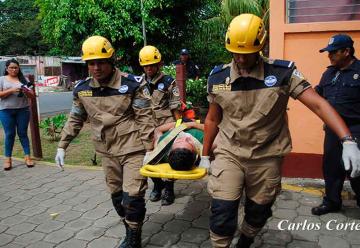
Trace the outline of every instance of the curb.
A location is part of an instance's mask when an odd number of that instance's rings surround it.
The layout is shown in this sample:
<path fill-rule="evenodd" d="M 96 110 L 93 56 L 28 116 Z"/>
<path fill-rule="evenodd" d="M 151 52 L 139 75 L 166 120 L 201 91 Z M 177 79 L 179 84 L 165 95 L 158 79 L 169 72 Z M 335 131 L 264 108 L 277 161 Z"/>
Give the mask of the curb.
<path fill-rule="evenodd" d="M 299 186 L 283 183 L 282 184 L 282 189 L 292 191 L 294 192 L 305 193 L 320 197 L 322 197 L 324 194 L 325 189 L 323 187 L 321 188 L 309 187 L 303 186 Z"/>
<path fill-rule="evenodd" d="M 88 166 L 76 165 L 66 164 L 64 167 L 64 169 L 68 169 L 66 168 L 73 169 L 91 170 L 99 171 L 101 171 L 104 169 L 101 167 L 96 166 L 92 167 Z M 46 161 L 42 161 L 34 158 L 31 158 L 34 160 L 35 164 L 35 166 L 49 166 L 58 167 L 55 163 Z M 24 159 L 16 157 L 12 157 L 12 161 L 13 160 L 21 162 L 24 162 Z M 0 158 L 4 159 L 5 157 L 2 155 L 0 155 Z M 41 163 L 36 163 L 39 162 Z"/>
<path fill-rule="evenodd" d="M 281 185 L 283 190 L 286 190 L 294 192 L 302 193 L 306 193 L 316 197 L 322 197 L 324 196 L 325 188 L 323 187 L 301 186 L 299 186 L 287 183 L 282 183 Z M 68 169 L 78 169 L 85 170 L 102 171 L 103 169 L 104 168 L 95 166 L 93 167 L 77 165 L 66 164 L 64 168 L 65 170 Z M 34 165 L 39 166 L 46 166 L 59 167 L 54 163 L 46 161 L 36 160 L 34 158 L 35 162 L 41 162 Z M 343 199 L 351 199 L 352 197 L 352 193 L 347 191 L 342 191 L 342 195 Z M 13 157 L 13 160 L 17 161 L 24 162 L 24 159 L 15 157 Z M 4 159 L 4 156 L 0 154 L 0 158 Z"/>

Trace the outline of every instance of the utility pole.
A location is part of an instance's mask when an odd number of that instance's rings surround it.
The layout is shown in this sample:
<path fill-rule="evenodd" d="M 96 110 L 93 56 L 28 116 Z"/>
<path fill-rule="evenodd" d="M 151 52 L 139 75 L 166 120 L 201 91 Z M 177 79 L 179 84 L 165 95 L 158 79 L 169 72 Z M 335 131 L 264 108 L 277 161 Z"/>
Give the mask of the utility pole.
<path fill-rule="evenodd" d="M 29 80 L 34 86 L 32 89 L 35 95 L 35 98 L 31 98 L 29 99 L 30 103 L 30 110 L 31 114 L 30 121 L 31 141 L 32 141 L 33 156 L 36 158 L 41 158 L 43 157 L 42 152 L 41 140 L 40 136 L 39 125 L 38 113 L 37 104 L 37 99 L 35 88 L 34 79 L 34 75 L 29 75 Z"/>
<path fill-rule="evenodd" d="M 143 14 L 143 1 L 145 0 L 140 0 L 141 5 L 141 9 L 142 25 L 142 30 L 143 34 L 144 46 L 148 45 L 147 44 L 146 34 L 146 30 Z"/>
<path fill-rule="evenodd" d="M 176 83 L 179 89 L 180 98 L 182 102 L 186 104 L 186 69 L 185 65 L 181 64 L 177 64 L 176 67 Z"/>

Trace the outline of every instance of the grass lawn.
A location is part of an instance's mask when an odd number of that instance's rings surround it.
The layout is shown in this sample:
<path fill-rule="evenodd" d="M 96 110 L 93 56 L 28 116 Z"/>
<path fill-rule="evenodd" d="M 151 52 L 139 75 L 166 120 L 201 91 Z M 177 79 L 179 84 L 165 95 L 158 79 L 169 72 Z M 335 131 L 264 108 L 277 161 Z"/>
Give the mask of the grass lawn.
<path fill-rule="evenodd" d="M 94 147 L 91 140 L 91 135 L 89 123 L 85 123 L 77 138 L 73 140 L 67 149 L 66 152 L 65 164 L 74 165 L 93 166 L 91 159 L 94 157 Z M 43 134 L 40 128 L 41 134 L 41 138 L 43 158 L 42 161 L 53 162 L 56 154 L 57 147 L 58 141 L 51 141 L 48 137 Z M 13 157 L 24 158 L 22 147 L 17 136 L 16 139 L 13 151 Z M 4 134 L 2 126 L 0 124 L 0 154 L 4 155 Z M 101 166 L 101 160 L 98 154 L 97 157 L 98 166 Z M 31 147 L 31 136 L 29 131 L 30 145 Z"/>

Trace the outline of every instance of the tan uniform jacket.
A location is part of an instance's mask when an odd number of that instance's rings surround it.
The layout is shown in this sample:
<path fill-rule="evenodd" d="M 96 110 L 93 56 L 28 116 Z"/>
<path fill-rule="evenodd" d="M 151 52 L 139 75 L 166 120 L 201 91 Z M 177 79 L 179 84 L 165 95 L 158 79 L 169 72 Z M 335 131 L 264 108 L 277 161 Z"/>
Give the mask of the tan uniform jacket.
<path fill-rule="evenodd" d="M 143 96 L 151 100 L 151 104 L 156 127 L 167 123 L 176 121 L 174 116 L 172 112 L 174 110 L 179 110 L 181 106 L 179 90 L 174 79 L 170 76 L 161 73 L 149 82 L 145 79 L 145 75 L 143 75 L 143 81 L 141 85 L 143 92 Z"/>
<path fill-rule="evenodd" d="M 149 99 L 142 97 L 140 84 L 143 78 L 132 75 L 123 73 L 117 69 L 110 81 L 106 86 L 102 86 L 95 80 L 91 78 L 79 83 L 74 90 L 74 96 L 73 103 L 69 118 L 62 132 L 61 138 L 58 147 L 66 149 L 73 138 L 77 136 L 87 118 L 89 119 L 92 132 L 92 139 L 94 143 L 96 151 L 107 156 L 119 156 L 138 151 L 145 150 L 150 150 L 153 148 L 152 141 L 152 134 L 153 128 L 152 114 Z"/>
<path fill-rule="evenodd" d="M 281 60 L 269 60 L 265 58 L 260 58 L 257 64 L 248 77 L 241 77 L 238 73 L 234 61 L 226 65 L 215 67 L 210 74 L 208 81 L 208 101 L 216 103 L 222 108 L 223 114 L 222 120 L 219 126 L 219 144 L 218 149 L 230 152 L 241 158 L 247 159 L 252 158 L 254 159 L 267 157 L 282 156 L 291 151 L 291 140 L 287 120 L 286 110 L 288 102 L 289 96 L 295 99 L 305 90 L 311 86 L 305 79 L 300 72 L 296 70 L 293 62 Z"/>

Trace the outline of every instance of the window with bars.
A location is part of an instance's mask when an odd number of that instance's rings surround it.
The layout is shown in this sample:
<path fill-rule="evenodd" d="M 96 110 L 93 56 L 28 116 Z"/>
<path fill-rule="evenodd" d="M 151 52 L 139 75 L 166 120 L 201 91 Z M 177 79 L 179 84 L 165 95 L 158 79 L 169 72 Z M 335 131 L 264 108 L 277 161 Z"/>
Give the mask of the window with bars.
<path fill-rule="evenodd" d="M 321 22 L 347 21 L 356 20 L 360 20 L 360 0 L 286 0 L 287 19 L 287 23 L 298 23 Z"/>

